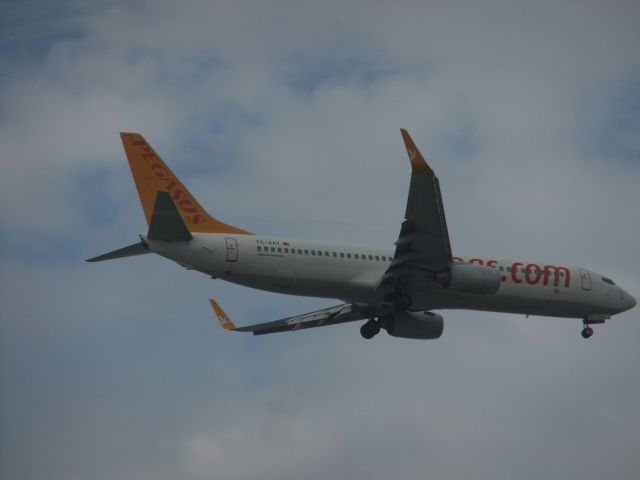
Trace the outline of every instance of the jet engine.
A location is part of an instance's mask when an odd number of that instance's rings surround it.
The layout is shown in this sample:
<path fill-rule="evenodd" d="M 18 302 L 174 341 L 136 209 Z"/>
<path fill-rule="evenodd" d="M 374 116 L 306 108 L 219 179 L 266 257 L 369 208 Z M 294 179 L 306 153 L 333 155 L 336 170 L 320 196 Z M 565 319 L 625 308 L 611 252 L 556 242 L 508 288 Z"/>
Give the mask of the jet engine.
<path fill-rule="evenodd" d="M 501 275 L 498 269 L 494 267 L 473 264 L 461 263 L 451 265 L 443 272 L 436 274 L 435 281 L 447 289 L 462 293 L 484 295 L 496 293 L 499 288 L 501 283 Z"/>
<path fill-rule="evenodd" d="M 395 313 L 391 318 L 384 319 L 383 324 L 389 335 L 400 338 L 421 339 L 435 339 L 441 337 L 443 330 L 443 317 L 435 313 L 426 311 L 424 312 L 409 312 Z"/>

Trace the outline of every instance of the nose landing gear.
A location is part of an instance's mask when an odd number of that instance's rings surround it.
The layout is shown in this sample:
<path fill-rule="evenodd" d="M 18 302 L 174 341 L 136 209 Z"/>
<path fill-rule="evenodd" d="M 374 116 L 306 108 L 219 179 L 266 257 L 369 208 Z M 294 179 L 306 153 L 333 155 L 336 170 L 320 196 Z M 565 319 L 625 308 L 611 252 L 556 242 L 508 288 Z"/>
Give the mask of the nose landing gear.
<path fill-rule="evenodd" d="M 610 314 L 592 314 L 586 316 L 583 320 L 583 329 L 581 332 L 582 337 L 586 339 L 590 338 L 594 332 L 590 325 L 597 324 L 604 324 L 606 320 L 610 319 Z"/>

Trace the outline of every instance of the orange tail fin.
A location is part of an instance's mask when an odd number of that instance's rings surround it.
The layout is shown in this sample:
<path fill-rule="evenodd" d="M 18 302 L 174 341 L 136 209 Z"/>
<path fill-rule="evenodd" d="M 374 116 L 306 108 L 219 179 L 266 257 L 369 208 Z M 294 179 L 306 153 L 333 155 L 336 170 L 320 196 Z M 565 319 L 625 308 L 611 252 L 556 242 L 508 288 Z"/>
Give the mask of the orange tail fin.
<path fill-rule="evenodd" d="M 125 151 L 135 182 L 147 222 L 150 224 L 158 191 L 163 191 L 169 193 L 185 224 L 190 232 L 245 234 L 250 235 L 251 233 L 237 227 L 223 223 L 208 214 L 159 156 L 139 133 L 120 133 Z"/>

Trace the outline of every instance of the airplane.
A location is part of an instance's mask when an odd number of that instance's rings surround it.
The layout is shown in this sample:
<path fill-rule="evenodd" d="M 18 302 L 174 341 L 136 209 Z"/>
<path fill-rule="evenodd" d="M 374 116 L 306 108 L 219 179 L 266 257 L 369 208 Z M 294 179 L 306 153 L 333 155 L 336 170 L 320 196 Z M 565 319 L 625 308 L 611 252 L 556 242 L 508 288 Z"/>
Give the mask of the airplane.
<path fill-rule="evenodd" d="M 452 254 L 439 181 L 406 130 L 400 129 L 412 168 L 406 210 L 394 248 L 335 244 L 282 237 L 262 236 L 223 222 L 208 214 L 144 138 L 139 133 L 121 133 L 121 138 L 148 225 L 148 232 L 139 234 L 139 242 L 87 260 L 95 262 L 150 253 L 156 253 L 188 269 L 196 270 L 214 278 L 257 289 L 293 295 L 338 299 L 343 302 L 336 306 L 277 320 L 246 326 L 236 326 L 213 297 L 210 302 L 216 316 L 224 329 L 261 335 L 365 320 L 360 329 L 361 336 L 370 340 L 383 329 L 393 337 L 416 339 L 436 339 L 442 335 L 444 324 L 442 315 L 432 310 L 460 309 L 582 319 L 582 337 L 589 338 L 594 334 L 591 325 L 603 323 L 614 315 L 634 308 L 636 300 L 608 277 L 585 268 L 552 263 Z"/>

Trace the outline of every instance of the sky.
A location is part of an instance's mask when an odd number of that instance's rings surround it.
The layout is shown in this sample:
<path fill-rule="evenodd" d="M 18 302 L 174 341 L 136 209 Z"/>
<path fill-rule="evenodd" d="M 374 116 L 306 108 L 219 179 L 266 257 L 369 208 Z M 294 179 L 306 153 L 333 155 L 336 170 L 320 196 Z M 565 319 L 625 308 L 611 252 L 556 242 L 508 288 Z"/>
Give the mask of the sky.
<path fill-rule="evenodd" d="M 435 341 L 400 340 L 383 334 L 364 342 L 357 323 L 262 337 L 225 332 L 214 318 L 207 299 L 214 295 L 237 325 L 267 321 L 335 304 L 335 300 L 288 297 L 223 283 L 151 255 L 93 265 L 83 260 L 136 241 L 146 224 L 118 135 L 122 131 L 140 131 L 210 213 L 226 222 L 260 234 L 392 247 L 403 217 L 410 170 L 398 128 L 407 128 L 440 179 L 454 253 L 529 259 L 584 266 L 609 276 L 640 299 L 640 188 L 640 5 L 633 1 L 288 2 L 284 1 L 1 1 L 0 5 L 0 478 L 9 480 L 54 479 L 355 479 L 422 478 L 625 479 L 640 477 L 638 438 L 640 434 L 640 325 L 637 308 L 611 319 L 587 342 L 580 337 L 581 321 L 464 311 L 444 311 L 444 337 Z"/>

